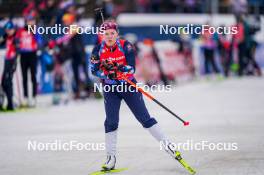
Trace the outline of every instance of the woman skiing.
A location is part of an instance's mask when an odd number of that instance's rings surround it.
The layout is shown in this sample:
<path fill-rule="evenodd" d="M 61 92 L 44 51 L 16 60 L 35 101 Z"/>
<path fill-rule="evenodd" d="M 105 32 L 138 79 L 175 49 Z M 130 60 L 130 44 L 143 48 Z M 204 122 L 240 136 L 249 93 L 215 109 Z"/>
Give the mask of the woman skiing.
<path fill-rule="evenodd" d="M 105 127 L 105 139 L 107 159 L 101 168 L 105 171 L 114 169 L 116 162 L 116 154 L 117 132 L 119 120 L 119 112 L 121 100 L 124 100 L 136 118 L 151 134 L 155 138 L 163 145 L 168 153 L 176 159 L 180 157 L 180 153 L 176 151 L 174 146 L 167 138 L 160 129 L 160 128 L 155 118 L 151 117 L 147 110 L 141 93 L 135 89 L 130 91 L 123 91 L 121 92 L 117 90 L 116 85 L 126 86 L 131 88 L 123 88 L 126 89 L 134 89 L 119 77 L 124 76 L 135 83 L 137 83 L 133 75 L 135 71 L 135 52 L 132 44 L 125 40 L 119 39 L 118 32 L 118 26 L 116 22 L 112 20 L 106 20 L 101 26 L 104 32 L 102 42 L 94 47 L 91 58 L 91 69 L 93 74 L 101 79 L 102 79 L 103 85 L 111 87 L 111 91 L 104 91 L 104 102 L 106 117 L 104 125 Z"/>

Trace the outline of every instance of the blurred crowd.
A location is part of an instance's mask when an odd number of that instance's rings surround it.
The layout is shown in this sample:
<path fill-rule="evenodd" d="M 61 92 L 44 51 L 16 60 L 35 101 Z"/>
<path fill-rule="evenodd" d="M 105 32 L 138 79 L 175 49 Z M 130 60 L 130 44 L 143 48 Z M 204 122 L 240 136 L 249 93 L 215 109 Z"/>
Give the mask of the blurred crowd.
<path fill-rule="evenodd" d="M 59 104 L 63 98 L 61 94 L 65 92 L 69 95 L 62 101 L 66 103 L 70 99 L 73 93 L 73 99 L 84 99 L 92 97 L 101 98 L 100 93 L 93 91 L 93 81 L 89 74 L 89 56 L 85 50 L 85 45 L 82 35 L 76 33 L 71 33 L 63 35 L 55 35 L 47 34 L 41 35 L 28 33 L 28 27 L 33 25 L 42 26 L 54 26 L 54 24 L 60 24 L 64 26 L 68 26 L 74 24 L 79 25 L 78 21 L 85 15 L 85 1 L 61 0 L 57 1 L 53 0 L 43 0 L 39 1 L 25 0 L 23 2 L 25 7 L 22 11 L 22 15 L 24 22 L 24 26 L 19 27 L 12 21 L 12 14 L 4 26 L 4 32 L 0 39 L 0 43 L 6 47 L 4 69 L 1 80 L 0 99 L 0 110 L 14 110 L 16 106 L 13 102 L 13 85 L 12 81 L 17 67 L 17 58 L 20 57 L 20 62 L 22 81 L 23 94 L 19 94 L 19 104 L 24 107 L 35 107 L 37 103 L 36 95 L 44 88 L 46 92 L 50 87 L 50 92 L 54 92 L 52 103 Z M 204 74 L 217 73 L 219 76 L 222 72 L 225 77 L 230 76 L 230 72 L 235 72 L 238 76 L 249 75 L 256 75 L 261 76 L 261 70 L 255 59 L 255 51 L 258 44 L 254 39 L 254 34 L 259 30 L 258 26 L 251 25 L 247 19 L 248 5 L 254 1 L 237 0 L 231 1 L 227 0 L 221 2 L 232 8 L 237 21 L 235 25 L 239 28 L 237 35 L 218 35 L 207 33 L 200 36 L 202 43 L 202 52 L 204 56 Z M 129 1 L 124 5 L 123 1 L 115 1 L 109 0 L 101 1 L 97 0 L 94 7 L 103 7 L 104 18 L 115 17 L 122 12 L 155 12 L 153 13 L 165 12 L 199 13 L 204 11 L 203 1 L 199 0 L 171 0 L 167 1 L 155 0 L 143 0 Z M 185 58 L 184 62 L 191 75 L 195 77 L 196 72 L 192 57 L 192 42 L 190 38 L 181 34 L 176 42 L 179 46 L 178 52 Z M 167 85 L 176 78 L 165 74 L 158 54 L 154 47 L 153 42 L 145 42 L 151 43 L 153 58 L 157 63 L 160 74 L 160 81 Z M 101 13 L 94 14 L 95 25 L 101 25 Z M 47 75 L 51 76 L 51 87 L 45 86 L 47 81 Z M 140 52 L 137 41 L 133 42 L 136 49 Z M 220 60 L 220 65 L 216 63 L 216 52 Z M 7 96 L 7 104 L 4 108 L 4 96 Z M 37 76 L 38 72 L 42 72 L 38 81 Z M 153 84 L 148 81 L 145 76 L 147 84 Z M 40 89 L 38 82 L 43 86 Z M 29 88 L 28 80 L 32 86 Z M 32 89 L 31 94 L 29 94 L 29 89 Z M 254 0 L 255 3 L 261 1 Z"/>
<path fill-rule="evenodd" d="M 19 27 L 13 22 L 12 18 L 7 21 L 4 26 L 4 33 L 1 39 L 1 43 L 6 46 L 5 63 L 2 78 L 2 94 L 6 94 L 7 98 L 7 110 L 14 110 L 15 106 L 12 100 L 13 96 L 13 82 L 12 84 L 13 75 L 17 67 L 17 59 L 20 55 L 20 63 L 22 78 L 23 92 L 23 96 L 19 97 L 19 104 L 24 107 L 35 107 L 37 102 L 36 96 L 42 89 L 37 85 L 40 83 L 47 93 L 47 87 L 44 86 L 48 75 L 52 72 L 52 80 L 51 91 L 55 92 L 56 96 L 54 96 L 53 103 L 56 104 L 60 98 L 59 94 L 66 91 L 70 94 L 74 94 L 74 99 L 85 98 L 89 97 L 93 91 L 92 88 L 92 82 L 88 74 L 88 59 L 85 49 L 82 36 L 75 31 L 60 35 L 53 35 L 49 33 L 41 34 L 34 34 L 29 32 L 28 28 L 34 26 L 54 26 L 54 24 L 60 24 L 63 26 L 69 26 L 74 24 L 78 25 L 77 22 L 80 18 L 83 9 L 78 8 L 76 3 L 72 1 L 62 1 L 48 0 L 37 3 L 34 1 L 24 1 L 25 7 L 22 12 L 22 16 L 24 20 L 24 26 Z M 41 74 L 40 80 L 37 83 L 37 75 L 40 70 Z M 0 108 L 3 109 L 3 99 L 1 104 L 0 102 Z M 32 87 L 29 87 L 28 81 L 31 81 Z M 31 89 L 32 94 L 29 94 L 29 89 Z M 101 96 L 98 93 L 96 97 Z M 80 68 L 82 72 L 80 74 Z"/>
<path fill-rule="evenodd" d="M 240 15 L 236 15 L 236 24 L 232 27 L 237 27 L 237 34 L 211 34 L 208 32 L 201 36 L 203 42 L 202 51 L 203 49 L 204 58 L 205 74 L 209 74 L 211 72 L 218 74 L 221 72 L 220 69 L 222 70 L 224 76 L 227 77 L 229 76 L 231 71 L 236 72 L 238 76 L 249 75 L 254 75 L 261 76 L 262 74 L 261 69 L 255 59 L 255 55 L 258 44 L 254 38 L 255 33 L 261 29 L 254 25 L 250 25 L 247 16 L 241 13 Z M 220 65 L 216 65 L 216 56 L 219 56 Z"/>
<path fill-rule="evenodd" d="M 213 0 L 215 1 L 207 0 L 148 0 L 121 0 L 123 1 L 117 0 L 95 0 L 95 7 L 104 7 L 105 13 L 108 16 L 116 17 L 119 14 L 124 12 L 129 13 L 189 13 L 238 13 L 236 14 L 245 13 L 258 13 L 264 14 L 264 0 Z"/>
<path fill-rule="evenodd" d="M 116 17 L 119 14 L 124 12 L 131 13 L 232 13 L 235 11 L 239 12 L 244 11 L 251 13 L 264 13 L 264 0 L 213 0 L 215 1 L 207 0 L 74 0 L 76 4 L 78 9 L 78 13 L 86 17 L 92 17 L 94 14 L 92 10 L 99 6 L 101 7 L 103 6 L 106 14 Z M 14 9 L 22 8 L 26 6 L 29 10 L 34 7 L 36 7 L 43 12 L 47 12 L 48 9 L 53 11 L 49 11 L 49 16 L 53 13 L 62 12 L 66 4 L 74 1 L 72 0 L 58 0 L 53 2 L 55 3 L 50 2 L 48 3 L 54 4 L 49 7 L 45 5 L 48 0 L 14 0 L 10 1 L 0 1 L 0 11 L 3 13 L 7 13 L 11 12 L 14 14 L 20 15 L 21 11 L 17 11 Z M 58 10 L 56 10 L 55 6 L 60 6 Z M 43 18 L 48 19 L 48 16 Z"/>

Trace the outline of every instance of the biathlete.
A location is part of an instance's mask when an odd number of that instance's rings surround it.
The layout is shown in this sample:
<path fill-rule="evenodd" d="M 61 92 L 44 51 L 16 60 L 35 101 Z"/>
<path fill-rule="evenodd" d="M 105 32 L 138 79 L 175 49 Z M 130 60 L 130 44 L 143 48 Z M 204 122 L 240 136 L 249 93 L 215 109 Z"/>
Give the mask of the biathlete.
<path fill-rule="evenodd" d="M 135 51 L 131 43 L 126 40 L 119 39 L 118 26 L 116 22 L 112 20 L 106 20 L 101 26 L 104 31 L 102 42 L 94 47 L 91 57 L 91 69 L 93 74 L 101 79 L 104 86 L 112 86 L 112 91 L 103 91 L 106 116 L 104 124 L 105 130 L 105 139 L 107 159 L 101 169 L 106 171 L 114 169 L 116 162 L 116 155 L 117 133 L 119 121 L 119 113 L 121 101 L 124 100 L 136 118 L 142 125 L 142 126 L 148 130 L 155 139 L 162 143 L 166 150 L 173 158 L 177 158 L 181 155 L 175 148 L 173 144 L 169 141 L 165 135 L 161 130 L 155 118 L 151 117 L 145 105 L 142 94 L 135 89 L 132 91 L 121 92 L 117 90 L 117 84 L 130 87 L 131 86 L 119 78 L 125 76 L 136 84 L 136 80 L 133 75 L 135 72 Z M 132 88 L 125 88 L 128 89 L 134 89 Z"/>

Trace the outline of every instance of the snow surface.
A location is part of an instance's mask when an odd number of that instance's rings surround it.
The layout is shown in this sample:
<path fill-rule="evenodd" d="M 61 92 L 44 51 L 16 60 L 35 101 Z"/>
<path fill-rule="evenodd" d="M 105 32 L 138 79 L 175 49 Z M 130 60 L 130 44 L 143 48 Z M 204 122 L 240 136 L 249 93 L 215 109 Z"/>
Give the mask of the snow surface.
<path fill-rule="evenodd" d="M 263 118 L 264 114 L 264 82 L 263 78 L 250 77 L 252 78 L 234 78 L 226 80 L 206 80 L 198 81 L 179 86 L 169 93 L 155 93 L 154 96 L 178 114 L 190 122 L 191 126 L 185 127 L 163 109 L 147 99 L 145 101 L 150 112 L 159 122 L 165 133 L 176 143 L 185 142 L 189 139 L 195 142 L 203 141 L 216 142 L 236 142 L 239 150 L 233 151 L 212 151 L 208 150 L 200 151 L 182 151 L 183 156 L 197 171 L 199 175 L 264 175 L 263 167 L 264 163 L 264 134 L 263 130 L 264 126 Z M 99 169 L 105 158 L 105 151 L 28 151 L 28 141 L 51 142 L 58 140 L 65 142 L 73 140 L 83 143 L 102 143 L 104 139 L 104 130 L 103 126 L 104 116 L 103 100 L 92 100 L 71 102 L 67 105 L 55 106 L 47 106 L 51 101 L 51 96 L 41 96 L 39 100 L 39 108 L 15 113 L 0 113 L 0 175 L 86 175 Z M 120 113 L 120 122 L 118 142 L 117 168 L 129 168 L 128 170 L 118 174 L 131 175 L 183 175 L 188 174 L 181 166 L 164 152 L 159 150 L 159 144 L 136 120 L 125 104 L 123 104 Z"/>

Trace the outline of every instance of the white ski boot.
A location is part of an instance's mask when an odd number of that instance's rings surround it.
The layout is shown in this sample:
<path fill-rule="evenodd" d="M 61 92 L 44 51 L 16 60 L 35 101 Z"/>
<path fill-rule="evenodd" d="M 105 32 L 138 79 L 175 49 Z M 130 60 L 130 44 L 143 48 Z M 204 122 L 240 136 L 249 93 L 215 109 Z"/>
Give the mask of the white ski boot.
<path fill-rule="evenodd" d="M 116 157 L 111 155 L 108 155 L 107 158 L 106 162 L 102 165 L 102 170 L 106 171 L 113 170 L 115 167 L 116 161 Z"/>
<path fill-rule="evenodd" d="M 167 153 L 172 157 L 177 160 L 183 159 L 181 157 L 181 156 L 180 152 L 176 150 L 175 145 L 174 147 L 173 143 L 166 141 L 164 142 L 166 143 L 163 143 L 164 148 Z"/>

